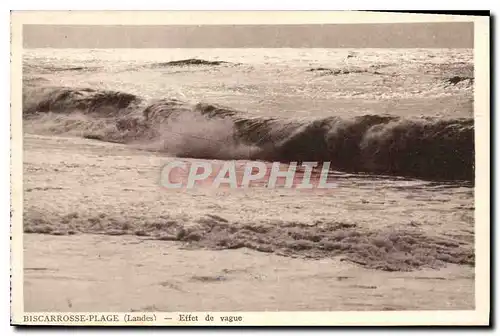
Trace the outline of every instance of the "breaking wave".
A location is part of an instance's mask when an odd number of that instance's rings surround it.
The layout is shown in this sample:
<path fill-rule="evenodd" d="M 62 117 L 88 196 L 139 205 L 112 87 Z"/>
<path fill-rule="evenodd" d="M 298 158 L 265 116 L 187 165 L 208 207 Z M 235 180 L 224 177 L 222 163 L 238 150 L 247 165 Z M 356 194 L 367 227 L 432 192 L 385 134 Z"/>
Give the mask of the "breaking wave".
<path fill-rule="evenodd" d="M 248 116 L 244 113 L 224 106 L 201 103 L 195 104 L 175 99 L 165 99 L 149 102 L 133 94 L 84 88 L 42 87 L 32 84 L 25 86 L 23 94 L 23 115 L 26 127 L 33 128 L 38 132 L 71 133 L 104 141 L 141 144 L 154 150 L 165 151 L 177 156 L 214 159 L 245 159 L 288 162 L 329 161 L 333 169 L 350 172 L 405 176 L 436 180 L 474 180 L 474 118 L 443 119 L 439 118 L 405 118 L 389 115 L 367 115 L 350 118 L 331 117 L 308 120 Z"/>

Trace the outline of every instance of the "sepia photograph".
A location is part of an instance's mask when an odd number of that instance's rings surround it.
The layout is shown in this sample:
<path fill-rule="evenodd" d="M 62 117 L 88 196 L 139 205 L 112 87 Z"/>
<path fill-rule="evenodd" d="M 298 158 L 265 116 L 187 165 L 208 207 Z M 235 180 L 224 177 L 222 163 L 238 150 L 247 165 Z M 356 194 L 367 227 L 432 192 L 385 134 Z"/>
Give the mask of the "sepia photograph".
<path fill-rule="evenodd" d="M 11 12 L 12 34 L 11 165 L 12 323 L 23 325 L 364 325 L 488 325 L 490 308 L 489 101 L 489 13 L 458 15 L 366 12 L 77 12 L 15 12 Z"/>

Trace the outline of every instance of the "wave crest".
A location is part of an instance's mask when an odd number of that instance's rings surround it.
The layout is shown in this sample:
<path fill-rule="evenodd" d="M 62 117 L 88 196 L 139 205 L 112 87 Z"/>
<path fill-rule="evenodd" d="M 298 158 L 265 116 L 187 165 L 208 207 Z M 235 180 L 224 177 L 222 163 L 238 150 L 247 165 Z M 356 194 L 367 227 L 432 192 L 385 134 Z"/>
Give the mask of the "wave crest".
<path fill-rule="evenodd" d="M 163 143 L 159 146 L 152 146 L 157 150 L 164 150 L 179 156 L 221 159 L 246 159 L 289 162 L 294 161 L 303 162 L 307 161 L 330 162 L 333 169 L 351 172 L 406 176 L 439 180 L 474 180 L 474 122 L 472 118 L 453 119 L 431 118 L 416 118 L 410 119 L 387 115 L 367 115 L 350 118 L 332 117 L 308 120 L 256 117 L 248 117 L 243 113 L 225 106 L 202 103 L 193 104 L 177 99 L 161 99 L 148 104 L 139 97 L 127 93 L 89 89 L 45 88 L 34 90 L 25 90 L 23 112 L 26 118 L 37 112 L 70 113 L 76 110 L 97 119 L 106 118 L 108 124 L 103 132 L 95 131 L 85 136 L 106 141 L 129 143 L 136 142 Z"/>

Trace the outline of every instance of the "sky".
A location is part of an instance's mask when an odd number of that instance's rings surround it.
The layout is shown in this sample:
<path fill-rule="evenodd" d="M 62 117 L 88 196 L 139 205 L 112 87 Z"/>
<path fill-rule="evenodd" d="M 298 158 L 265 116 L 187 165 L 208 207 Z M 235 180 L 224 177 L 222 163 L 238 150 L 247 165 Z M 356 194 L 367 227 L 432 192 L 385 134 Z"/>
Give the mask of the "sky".
<path fill-rule="evenodd" d="M 405 23 L 347 24 L 263 25 L 175 25 L 153 26 L 137 25 L 133 26 L 121 25 L 108 26 L 98 25 L 23 25 L 23 48 L 30 48 L 473 48 L 474 34 L 474 26 L 472 22 L 434 22 L 432 23 Z"/>

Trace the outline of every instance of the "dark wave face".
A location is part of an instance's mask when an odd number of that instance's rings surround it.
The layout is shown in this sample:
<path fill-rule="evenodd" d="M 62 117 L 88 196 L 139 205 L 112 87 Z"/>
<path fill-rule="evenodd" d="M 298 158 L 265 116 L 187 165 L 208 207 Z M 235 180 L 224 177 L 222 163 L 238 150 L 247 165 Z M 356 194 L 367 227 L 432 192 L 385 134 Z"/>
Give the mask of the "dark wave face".
<path fill-rule="evenodd" d="M 217 159 L 245 159 L 288 162 L 294 161 L 303 162 L 307 161 L 330 162 L 333 169 L 349 172 L 404 176 L 435 180 L 461 180 L 474 181 L 474 123 L 472 118 L 451 119 L 435 118 L 405 118 L 388 115 L 367 115 L 350 118 L 342 118 L 335 116 L 305 121 L 296 119 L 249 117 L 243 113 L 228 107 L 201 103 L 193 104 L 175 99 L 163 99 L 150 102 L 131 94 L 119 92 L 58 87 L 39 87 L 33 84 L 25 86 L 23 96 L 23 117 L 32 120 L 49 113 L 70 118 L 76 114 L 85 116 L 85 122 L 71 123 L 65 122 L 65 128 L 85 128 L 82 136 L 108 141 L 126 143 L 152 143 L 160 141 L 162 145 L 154 149 L 170 152 L 178 156 Z"/>

